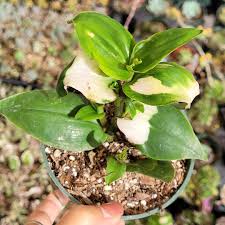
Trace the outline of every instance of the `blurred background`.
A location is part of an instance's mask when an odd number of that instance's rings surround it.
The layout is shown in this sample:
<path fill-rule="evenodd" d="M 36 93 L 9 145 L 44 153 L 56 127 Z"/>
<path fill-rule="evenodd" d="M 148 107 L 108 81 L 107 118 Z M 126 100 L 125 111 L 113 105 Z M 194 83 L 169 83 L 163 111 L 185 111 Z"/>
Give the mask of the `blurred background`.
<path fill-rule="evenodd" d="M 182 196 L 165 211 L 148 219 L 127 223 L 131 225 L 170 225 L 174 224 L 181 225 L 225 225 L 225 75 L 225 0 L 151 0 L 147 1 L 141 0 L 97 0 L 93 1 L 89 0 L 57 0 L 53 1 L 41 0 L 0 0 L 0 99 L 14 94 L 33 89 L 45 89 L 54 88 L 59 74 L 67 63 L 74 57 L 77 47 L 77 39 L 72 26 L 66 23 L 78 12 L 84 10 L 92 10 L 101 12 L 109 15 L 128 27 L 130 31 L 135 37 L 137 41 L 157 32 L 173 27 L 183 27 L 192 26 L 200 28 L 203 32 L 196 41 L 178 49 L 167 59 L 177 62 L 192 71 L 201 86 L 201 95 L 197 97 L 188 113 L 190 119 L 195 131 L 201 141 L 210 151 L 209 162 L 197 162 L 192 179 Z M 26 217 L 52 189 L 48 176 L 42 165 L 42 160 L 40 156 L 38 142 L 12 125 L 2 117 L 0 117 L 0 225 L 23 225 Z"/>

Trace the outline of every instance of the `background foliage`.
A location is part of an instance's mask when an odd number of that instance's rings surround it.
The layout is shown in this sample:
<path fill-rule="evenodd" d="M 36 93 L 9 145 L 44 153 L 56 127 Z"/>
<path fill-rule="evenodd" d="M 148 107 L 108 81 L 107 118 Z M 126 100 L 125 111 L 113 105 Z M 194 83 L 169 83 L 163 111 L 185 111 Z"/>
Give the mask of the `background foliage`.
<path fill-rule="evenodd" d="M 193 26 L 203 29 L 203 33 L 196 41 L 177 50 L 170 56 L 172 60 L 185 66 L 194 73 L 200 84 L 201 94 L 194 102 L 192 109 L 188 111 L 188 115 L 200 139 L 210 151 L 210 160 L 206 163 L 196 162 L 196 171 L 185 193 L 165 212 L 147 219 L 133 222 L 128 224 L 144 224 L 148 225 L 161 224 L 188 224 L 206 225 L 215 224 L 220 225 L 224 224 L 225 206 L 225 166 L 225 85 L 224 81 L 225 63 L 225 2 L 221 0 L 214 1 L 210 0 L 188 0 L 184 1 L 178 0 L 150 0 L 140 2 L 134 17 L 131 21 L 129 28 L 137 40 L 143 39 L 153 33 L 173 27 Z M 27 90 L 54 87 L 59 73 L 66 64 L 71 61 L 77 50 L 77 38 L 72 32 L 72 26 L 66 23 L 77 12 L 84 10 L 94 10 L 108 14 L 124 24 L 133 4 L 138 1 L 127 0 L 115 1 L 103 0 L 85 0 L 81 1 L 71 0 L 63 1 L 57 0 L 53 1 L 41 0 L 0 0 L 0 98 Z M 0 117 L 0 225 L 7 225 L 11 224 L 16 225 L 24 224 L 24 220 L 29 213 L 52 188 L 45 170 L 42 166 L 38 143 Z M 203 186 L 205 191 L 200 191 Z"/>

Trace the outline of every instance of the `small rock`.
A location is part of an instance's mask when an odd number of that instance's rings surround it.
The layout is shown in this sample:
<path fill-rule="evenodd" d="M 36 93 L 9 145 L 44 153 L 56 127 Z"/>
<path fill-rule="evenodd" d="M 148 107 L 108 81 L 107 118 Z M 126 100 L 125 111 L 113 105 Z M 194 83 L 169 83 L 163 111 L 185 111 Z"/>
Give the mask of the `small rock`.
<path fill-rule="evenodd" d="M 110 143 L 106 142 L 102 144 L 104 145 L 103 146 L 106 148 L 110 145 L 108 144 Z"/>
<path fill-rule="evenodd" d="M 91 176 L 90 179 L 91 182 L 94 182 L 96 180 L 95 176 Z"/>
<path fill-rule="evenodd" d="M 70 169 L 70 167 L 66 165 L 67 166 L 64 166 L 63 170 L 64 172 Z"/>
<path fill-rule="evenodd" d="M 137 156 L 139 156 L 143 154 L 137 149 L 130 149 L 131 154 L 136 157 Z"/>
<path fill-rule="evenodd" d="M 34 81 L 38 78 L 38 74 L 37 71 L 33 70 L 28 70 L 26 74 L 27 74 L 27 79 L 28 77 L 29 81 Z"/>
<path fill-rule="evenodd" d="M 86 172 L 84 172 L 83 175 L 85 178 L 89 178 L 90 175 Z"/>
<path fill-rule="evenodd" d="M 94 159 L 95 153 L 92 151 L 91 150 L 88 154 L 89 159 L 91 163 L 91 165 L 94 165 Z"/>
<path fill-rule="evenodd" d="M 178 185 L 176 180 L 174 178 L 173 185 L 176 189 Z"/>
<path fill-rule="evenodd" d="M 146 200 L 142 200 L 140 201 L 141 205 L 146 206 L 147 204 Z"/>
<path fill-rule="evenodd" d="M 37 53 L 41 53 L 39 52 L 43 51 L 44 47 L 42 43 L 38 41 L 35 41 L 33 44 L 33 52 Z"/>
<path fill-rule="evenodd" d="M 135 207 L 135 202 L 128 202 L 127 205 L 128 207 L 133 208 Z"/>
<path fill-rule="evenodd" d="M 78 173 L 75 171 L 73 171 L 72 174 L 74 177 L 78 177 L 77 176 Z"/>
<path fill-rule="evenodd" d="M 75 157 L 73 156 L 69 156 L 69 160 L 74 161 L 75 161 Z"/>
<path fill-rule="evenodd" d="M 55 158 L 57 158 L 61 156 L 61 151 L 57 149 L 53 152 L 55 153 L 53 154 Z"/>
<path fill-rule="evenodd" d="M 103 179 L 101 178 L 100 177 L 97 181 L 98 183 L 102 183 Z"/>
<path fill-rule="evenodd" d="M 157 194 L 153 194 L 152 197 L 153 199 L 157 198 Z"/>
<path fill-rule="evenodd" d="M 48 147 L 46 147 L 45 150 L 46 153 L 49 154 L 51 153 L 51 149 Z"/>
<path fill-rule="evenodd" d="M 138 192 L 137 194 L 136 192 L 135 198 L 138 200 L 144 200 L 150 198 L 150 195 L 145 193 Z"/>
<path fill-rule="evenodd" d="M 140 181 L 141 184 L 151 185 L 155 185 L 155 179 L 151 177 L 145 176 L 141 176 Z"/>
<path fill-rule="evenodd" d="M 132 181 L 131 179 L 131 183 L 135 184 L 136 182 L 137 184 L 137 179 L 133 179 Z"/>
<path fill-rule="evenodd" d="M 107 184 L 104 188 L 105 191 L 111 191 L 112 189 L 112 187 L 108 185 Z"/>
<path fill-rule="evenodd" d="M 129 184 L 125 183 L 125 190 L 128 190 L 129 188 Z"/>

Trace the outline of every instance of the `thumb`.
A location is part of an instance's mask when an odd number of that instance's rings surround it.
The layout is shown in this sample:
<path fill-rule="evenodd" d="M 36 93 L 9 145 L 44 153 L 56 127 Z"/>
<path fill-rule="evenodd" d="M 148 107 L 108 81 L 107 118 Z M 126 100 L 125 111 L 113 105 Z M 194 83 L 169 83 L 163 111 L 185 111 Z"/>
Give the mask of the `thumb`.
<path fill-rule="evenodd" d="M 122 206 L 118 203 L 109 203 L 101 206 L 90 206 L 78 205 L 74 205 L 66 212 L 57 225 L 110 225 L 124 225 L 124 223 L 121 219 L 122 214 L 123 216 L 123 210 Z"/>

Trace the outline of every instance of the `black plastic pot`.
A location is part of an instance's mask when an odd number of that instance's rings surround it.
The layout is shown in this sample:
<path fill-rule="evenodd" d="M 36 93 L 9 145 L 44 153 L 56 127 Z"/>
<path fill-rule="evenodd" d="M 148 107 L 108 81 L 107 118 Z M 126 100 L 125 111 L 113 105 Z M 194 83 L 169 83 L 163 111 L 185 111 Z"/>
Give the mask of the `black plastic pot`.
<path fill-rule="evenodd" d="M 123 216 L 123 219 L 126 220 L 133 220 L 145 218 L 157 213 L 162 209 L 164 209 L 170 205 L 179 197 L 180 193 L 184 190 L 188 183 L 191 177 L 193 170 L 195 162 L 195 160 L 187 160 L 187 171 L 186 176 L 182 184 L 177 190 L 170 198 L 170 199 L 165 202 L 160 208 L 155 208 L 147 212 L 135 215 L 127 215 Z M 81 203 L 76 199 L 68 192 L 66 190 L 62 185 L 54 174 L 50 167 L 48 162 L 47 157 L 45 150 L 45 146 L 43 145 L 42 144 L 40 148 L 44 160 L 44 164 L 47 170 L 50 177 L 58 189 L 60 189 L 62 193 L 63 193 L 72 201 L 79 204 Z"/>

